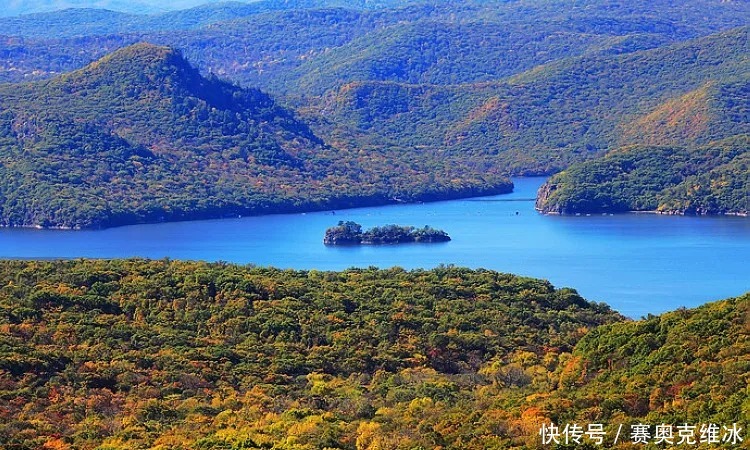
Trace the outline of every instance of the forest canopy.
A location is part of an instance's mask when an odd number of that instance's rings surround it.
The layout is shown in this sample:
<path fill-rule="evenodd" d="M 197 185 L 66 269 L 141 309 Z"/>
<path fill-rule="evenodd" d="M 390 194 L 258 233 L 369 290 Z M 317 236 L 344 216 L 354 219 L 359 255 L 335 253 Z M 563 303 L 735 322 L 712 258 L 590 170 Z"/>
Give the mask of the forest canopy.
<path fill-rule="evenodd" d="M 311 449 L 444 448 L 449 449 L 538 448 L 540 424 L 595 420 L 607 424 L 610 433 L 619 424 L 641 423 L 747 423 L 748 329 L 749 295 L 632 322 L 605 306 L 584 300 L 573 289 L 556 289 L 546 281 L 487 271 L 444 266 L 430 270 L 352 269 L 343 272 L 295 271 L 212 263 L 134 260 L 82 261 L 1 261 L 0 271 L 0 447 L 12 449 L 64 448 L 97 449 L 167 448 L 174 449 Z"/>
<path fill-rule="evenodd" d="M 724 214 L 747 215 L 750 210 L 750 137 L 744 135 L 693 149 L 682 147 L 628 147 L 614 151 L 602 158 L 575 165 L 554 176 L 541 188 L 537 203 L 537 209 L 546 213 L 607 213 L 631 211 L 656 211 L 666 213 L 693 214 Z"/>

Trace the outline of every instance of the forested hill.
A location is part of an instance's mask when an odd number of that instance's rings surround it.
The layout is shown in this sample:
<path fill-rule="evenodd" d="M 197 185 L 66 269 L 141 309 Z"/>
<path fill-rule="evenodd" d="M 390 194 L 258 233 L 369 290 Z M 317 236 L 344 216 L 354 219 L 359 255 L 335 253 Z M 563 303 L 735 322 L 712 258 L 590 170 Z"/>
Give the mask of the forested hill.
<path fill-rule="evenodd" d="M 183 449 L 272 448 L 311 450 L 330 448 L 348 450 L 406 448 L 482 449 L 542 448 L 538 430 L 543 423 L 604 423 L 611 443 L 619 425 L 630 431 L 630 424 L 737 424 L 746 431 L 750 295 L 631 322 L 601 304 L 587 302 L 570 289 L 556 289 L 545 281 L 487 271 L 447 267 L 407 272 L 401 269 L 351 269 L 343 272 L 295 271 L 188 262 L 130 260 L 118 261 L 80 261 L 2 261 L 0 270 L 0 448 L 114 449 L 155 448 Z"/>
<path fill-rule="evenodd" d="M 538 419 L 548 418 L 559 424 L 586 422 L 594 415 L 598 420 L 608 424 L 624 424 L 623 430 L 630 430 L 631 424 L 697 424 L 695 440 L 705 448 L 740 448 L 743 444 L 737 441 L 708 444 L 698 431 L 703 424 L 717 424 L 721 430 L 718 440 L 725 436 L 723 426 L 731 427 L 734 422 L 741 428 L 746 443 L 750 414 L 748 399 L 748 385 L 750 374 L 750 293 L 740 297 L 712 303 L 690 310 L 683 308 L 657 317 L 652 316 L 636 322 L 618 323 L 595 328 L 579 341 L 565 367 L 557 373 L 560 377 L 557 389 L 547 398 L 543 393 L 535 411 Z M 617 426 L 610 425 L 610 438 L 617 432 Z"/>
<path fill-rule="evenodd" d="M 0 224 L 7 226 L 37 226 L 94 227 L 138 222 L 246 212 L 262 207 L 259 202 L 267 192 L 255 187 L 266 167 L 280 170 L 277 180 L 305 173 L 303 159 L 321 150 L 323 144 L 304 125 L 260 91 L 241 89 L 221 81 L 204 78 L 172 49 L 145 44 L 139 44 L 119 51 L 79 71 L 40 83 L 0 86 L 0 132 L 4 138 L 1 147 Z"/>
<path fill-rule="evenodd" d="M 433 83 L 489 81 L 556 60 L 593 53 L 617 54 L 658 47 L 746 25 L 750 9 L 745 1 L 697 0 L 688 3 L 663 0 L 636 0 L 616 3 L 598 0 L 583 0 L 575 2 L 482 0 L 457 2 L 444 0 L 426 2 L 303 0 L 295 1 L 263 1 L 249 4 L 223 3 L 155 16 L 128 15 L 98 10 L 72 10 L 0 20 L 0 56 L 0 80 L 14 81 L 42 77 L 77 69 L 112 50 L 142 40 L 178 48 L 204 71 L 212 70 L 246 86 L 258 87 L 276 94 L 304 83 L 305 89 L 319 79 L 326 87 L 336 83 L 325 75 L 338 74 L 342 81 L 390 81 Z"/>
<path fill-rule="evenodd" d="M 478 175 L 447 159 L 415 159 L 408 170 L 389 175 L 390 183 L 375 182 L 382 177 L 383 161 L 376 155 L 361 160 L 328 147 L 288 110 L 281 107 L 262 91 L 240 88 L 211 76 L 205 78 L 174 49 L 141 43 L 120 50 L 80 70 L 49 80 L 30 84 L 0 85 L 0 225 L 79 228 L 112 226 L 133 223 L 345 207 L 387 203 L 395 197 L 408 200 L 426 200 L 509 191 L 510 181 L 496 174 Z"/>
<path fill-rule="evenodd" d="M 746 65 L 734 80 L 711 81 L 683 95 L 667 100 L 639 116 L 634 116 L 620 125 L 620 144 L 633 143 L 616 149 L 601 158 L 573 165 L 550 179 L 540 190 L 536 208 L 542 212 L 568 214 L 637 211 L 652 211 L 681 214 L 729 214 L 746 216 L 750 210 L 750 89 L 750 70 Z"/>
<path fill-rule="evenodd" d="M 724 214 L 747 215 L 750 210 L 750 136 L 744 135 L 695 148 L 668 146 L 663 147 L 643 146 L 626 147 L 612 152 L 602 158 L 575 165 L 554 176 L 541 188 L 537 203 L 537 209 L 546 213 L 575 214 L 580 213 L 611 213 L 631 211 L 656 211 L 666 213 L 691 214 Z"/>
<path fill-rule="evenodd" d="M 508 188 L 504 175 L 549 175 L 629 146 L 680 148 L 679 154 L 696 155 L 702 147 L 747 134 L 747 82 L 750 72 L 747 55 L 749 2 L 710 0 L 676 2 L 664 0 L 606 1 L 501 1 L 359 2 L 349 5 L 336 0 L 301 0 L 213 5 L 155 16 L 131 16 L 110 12 L 78 10 L 0 20 L 0 29 L 13 36 L 0 38 L 0 80 L 14 81 L 47 79 L 81 67 L 115 49 L 143 40 L 177 48 L 210 80 L 212 74 L 271 93 L 276 101 L 295 110 L 316 136 L 328 145 L 300 156 L 281 146 L 298 164 L 283 170 L 273 166 L 271 179 L 255 185 L 263 194 L 232 196 L 229 205 L 270 203 L 257 211 L 308 209 L 384 203 L 393 198 L 432 199 L 502 192 Z M 640 205 L 621 205 L 603 210 L 658 208 L 668 211 L 740 212 L 743 158 L 697 180 L 703 187 L 715 174 L 726 180 L 695 193 L 680 183 L 700 174 L 687 171 L 662 187 L 679 189 L 661 206 L 650 193 Z M 159 208 L 124 222 L 189 217 L 197 214 L 165 213 Z M 200 208 L 215 216 L 236 210 L 212 199 Z M 654 179 L 639 179 L 635 184 L 649 184 L 651 191 L 664 184 Z M 720 201 L 705 197 L 702 193 L 719 191 Z M 304 183 L 313 187 L 301 197 L 297 194 Z M 14 219 L 14 223 L 42 224 L 38 221 Z M 347 191 L 333 190 L 334 181 Z"/>
<path fill-rule="evenodd" d="M 351 82 L 311 102 L 331 112 L 317 127 L 322 135 L 344 136 L 361 145 L 408 146 L 426 146 L 443 148 L 466 157 L 483 158 L 490 164 L 507 168 L 513 174 L 533 174 L 558 172 L 573 163 L 599 156 L 624 144 L 637 144 L 695 146 L 749 132 L 745 110 L 747 103 L 747 83 L 750 66 L 747 56 L 748 28 L 744 27 L 701 38 L 654 49 L 614 55 L 595 54 L 566 59 L 537 67 L 502 81 L 451 85 L 417 84 L 375 81 Z"/>

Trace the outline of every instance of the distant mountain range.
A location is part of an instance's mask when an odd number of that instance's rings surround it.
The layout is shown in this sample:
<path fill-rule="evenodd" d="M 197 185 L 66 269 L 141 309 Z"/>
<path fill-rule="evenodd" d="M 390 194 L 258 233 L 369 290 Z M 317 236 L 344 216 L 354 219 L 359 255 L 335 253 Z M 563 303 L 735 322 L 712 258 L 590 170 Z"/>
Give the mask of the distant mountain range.
<path fill-rule="evenodd" d="M 589 159 L 624 144 L 700 144 L 750 132 L 746 115 L 746 82 L 750 67 L 747 56 L 748 28 L 742 28 L 656 49 L 614 55 L 596 54 L 570 58 L 540 66 L 502 81 L 445 85 L 373 81 L 346 83 L 313 100 L 317 109 L 329 111 L 322 135 L 329 133 L 351 136 L 362 145 L 399 145 L 447 148 L 453 153 L 485 158 L 515 174 L 544 174 L 560 171 L 574 162 Z M 686 119 L 658 125 L 657 116 L 667 114 L 679 104 Z M 712 96 L 716 101 L 700 101 L 692 98 L 699 95 Z"/>
<path fill-rule="evenodd" d="M 170 1 L 160 2 L 151 2 L 144 0 L 29 0 L 8 0 L 0 12 L 0 16 L 15 16 L 28 14 L 52 12 L 72 8 L 98 8 L 124 12 L 139 13 L 152 13 L 166 11 L 157 4 L 163 4 L 168 5 Z M 183 2 L 178 1 L 172 3 L 193 3 L 191 2 Z"/>
<path fill-rule="evenodd" d="M 0 70 L 0 79 L 11 81 L 36 71 L 42 76 L 53 66 L 65 71 L 79 68 L 113 50 L 142 40 L 179 48 L 204 71 L 209 69 L 255 87 L 282 87 L 305 75 L 318 68 L 327 68 L 339 61 L 350 61 L 341 69 L 344 76 L 350 64 L 362 65 L 355 80 L 448 83 L 495 80 L 546 63 L 590 52 L 625 53 L 664 45 L 746 25 L 750 10 L 746 2 L 722 2 L 718 0 L 698 0 L 685 5 L 663 0 L 617 3 L 583 0 L 574 4 L 536 1 L 510 2 L 497 0 L 454 2 L 440 0 L 429 2 L 389 2 L 400 6 L 363 9 L 372 2 L 346 2 L 331 0 L 265 1 L 246 4 L 235 2 L 214 4 L 155 16 L 143 16 L 88 9 L 0 19 L 0 35 L 17 38 L 0 40 L 0 57 L 14 63 L 16 71 Z M 392 66 L 404 62 L 404 66 L 393 72 Z M 301 65 L 299 73 L 287 74 Z M 390 63 L 377 71 L 382 61 Z"/>
<path fill-rule="evenodd" d="M 0 11 L 0 17 L 7 17 L 43 13 L 51 13 L 73 9 L 98 9 L 130 14 L 147 15 L 156 15 L 172 11 L 179 11 L 192 8 L 219 9 L 227 7 L 231 8 L 246 4 L 254 11 L 273 9 L 283 9 L 324 7 L 377 8 L 388 7 L 408 3 L 414 0 L 232 0 L 228 1 L 220 0 L 9 0 Z"/>
<path fill-rule="evenodd" d="M 341 2 L 320 0 L 266 1 L 249 4 L 225 3 L 154 16 L 138 16 L 99 10 L 72 10 L 0 20 L 0 27 L 8 36 L 0 39 L 0 80 L 17 82 L 55 78 L 59 81 L 33 85 L 37 98 L 45 98 L 50 87 L 71 77 L 59 74 L 80 68 L 120 48 L 143 41 L 177 49 L 210 81 L 216 76 L 268 93 L 296 121 L 295 130 L 306 129 L 308 140 L 326 150 L 302 152 L 291 170 L 306 170 L 294 195 L 295 208 L 399 199 L 430 199 L 497 191 L 505 186 L 503 175 L 553 174 L 572 167 L 585 173 L 596 166 L 585 163 L 608 154 L 621 155 L 620 147 L 645 149 L 627 155 L 651 155 L 657 147 L 671 147 L 689 159 L 708 146 L 723 148 L 727 142 L 739 143 L 748 132 L 747 87 L 750 64 L 747 54 L 749 3 L 701 0 L 682 5 L 663 0 L 614 3 L 591 0 L 568 3 L 536 1 L 398 2 Z M 346 179 L 348 201 L 299 199 L 300 187 L 315 177 L 329 178 L 334 171 Z M 735 207 L 742 191 L 718 203 L 649 202 L 605 210 L 656 208 L 676 212 L 743 212 Z M 267 192 L 274 210 L 291 208 L 278 189 Z M 540 203 L 540 210 L 563 212 L 591 212 L 599 209 L 574 209 L 545 202 Z M 711 176 L 697 172 L 681 172 L 680 177 L 662 187 L 669 190 L 694 176 Z M 742 178 L 743 165 L 726 168 L 721 157 L 708 170 L 728 170 Z M 12 94 L 2 101 L 6 110 L 21 110 Z M 140 221 L 182 216 L 158 214 L 128 219 Z M 137 104 L 131 110 L 140 114 L 152 105 Z M 27 217 L 5 223 L 38 224 Z M 288 174 L 274 168 L 272 178 L 284 179 Z M 601 196 L 602 183 L 586 191 Z M 180 141 L 180 127 L 168 139 Z M 121 129 L 113 133 L 131 142 Z M 279 155 L 261 145 L 263 154 Z M 107 85 L 124 83 L 113 76 Z M 107 221 L 98 220 L 86 225 L 101 226 Z M 139 131 L 132 136 L 157 136 Z M 211 124 L 202 124 L 208 137 Z M 178 118 L 163 116 L 169 124 Z M 140 142 L 149 149 L 155 142 Z"/>
<path fill-rule="evenodd" d="M 0 12 L 0 16 L 14 16 L 62 11 L 70 9 L 99 9 L 132 14 L 155 14 L 207 5 L 227 3 L 220 0 L 9 0 Z M 234 0 L 234 3 L 254 3 L 260 0 Z"/>

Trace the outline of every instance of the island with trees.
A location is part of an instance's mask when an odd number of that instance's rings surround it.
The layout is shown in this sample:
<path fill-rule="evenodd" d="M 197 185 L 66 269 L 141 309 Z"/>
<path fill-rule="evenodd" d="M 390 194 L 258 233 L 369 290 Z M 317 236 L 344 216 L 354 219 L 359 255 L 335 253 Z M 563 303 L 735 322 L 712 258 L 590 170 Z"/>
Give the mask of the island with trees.
<path fill-rule="evenodd" d="M 363 232 L 361 224 L 351 221 L 339 221 L 338 225 L 327 229 L 323 241 L 325 245 L 372 245 L 414 243 L 430 243 L 447 242 L 452 239 L 445 231 L 426 226 L 422 228 L 417 228 L 410 226 L 388 225 L 372 228 Z"/>

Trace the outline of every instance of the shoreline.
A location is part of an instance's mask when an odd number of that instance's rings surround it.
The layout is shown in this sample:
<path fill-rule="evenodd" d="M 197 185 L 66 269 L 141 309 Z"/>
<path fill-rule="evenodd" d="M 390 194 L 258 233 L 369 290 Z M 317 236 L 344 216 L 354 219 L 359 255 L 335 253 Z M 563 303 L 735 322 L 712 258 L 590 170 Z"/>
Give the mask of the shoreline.
<path fill-rule="evenodd" d="M 346 199 L 342 199 L 342 203 L 338 205 L 333 201 L 325 205 L 317 205 L 313 207 L 293 207 L 286 209 L 282 207 L 275 211 L 241 212 L 229 214 L 210 216 L 202 216 L 198 214 L 194 217 L 183 217 L 164 220 L 126 222 L 118 225 L 85 227 L 75 226 L 42 226 L 37 224 L 25 225 L 0 225 L 0 229 L 16 230 L 68 231 L 98 231 L 129 226 L 142 225 L 150 225 L 185 222 L 233 219 L 247 217 L 256 217 L 316 213 L 328 211 L 343 211 L 361 208 L 428 203 L 435 203 L 447 201 L 474 199 L 499 195 L 506 195 L 514 193 L 515 187 L 512 182 L 508 185 L 496 186 L 471 195 L 462 195 L 457 191 L 455 196 L 450 193 L 440 198 L 435 198 L 427 195 L 409 200 L 405 200 L 394 197 L 381 197 L 377 199 L 368 199 L 363 197 L 362 204 L 352 205 L 346 203 Z"/>
<path fill-rule="evenodd" d="M 293 210 L 255 214 L 238 214 L 210 217 L 200 217 L 171 220 L 150 221 L 126 223 L 111 226 L 99 227 L 62 226 L 20 225 L 0 225 L 0 229 L 15 230 L 64 231 L 101 231 L 109 229 L 140 225 L 150 225 L 199 221 L 221 220 L 248 217 L 257 217 L 298 214 L 317 213 L 327 211 L 343 211 L 361 208 L 419 204 L 424 203 L 436 203 L 446 201 L 477 199 L 499 195 L 513 194 L 513 190 L 506 192 L 491 193 L 484 195 L 463 197 L 463 196 L 436 199 L 405 201 L 397 199 L 390 199 L 384 202 L 365 203 L 361 205 L 346 207 L 330 208 L 294 209 Z M 545 216 L 576 217 L 608 216 L 631 214 L 638 215 L 654 215 L 717 218 L 725 217 L 746 218 L 750 217 L 750 213 L 736 212 L 695 214 L 676 211 L 671 212 L 652 210 L 633 210 L 618 212 L 594 212 L 562 213 L 558 211 L 545 212 L 535 207 L 538 213 Z"/>
<path fill-rule="evenodd" d="M 713 213 L 705 213 L 699 214 L 674 211 L 642 210 L 633 210 L 618 212 L 588 212 L 564 213 L 557 211 L 552 211 L 546 212 L 540 209 L 536 208 L 535 209 L 539 214 L 550 216 L 586 217 L 601 216 L 608 216 L 632 214 L 637 215 L 658 215 L 671 216 L 694 217 L 719 218 L 724 217 L 733 217 L 746 218 L 750 217 L 750 214 L 739 212 Z"/>

